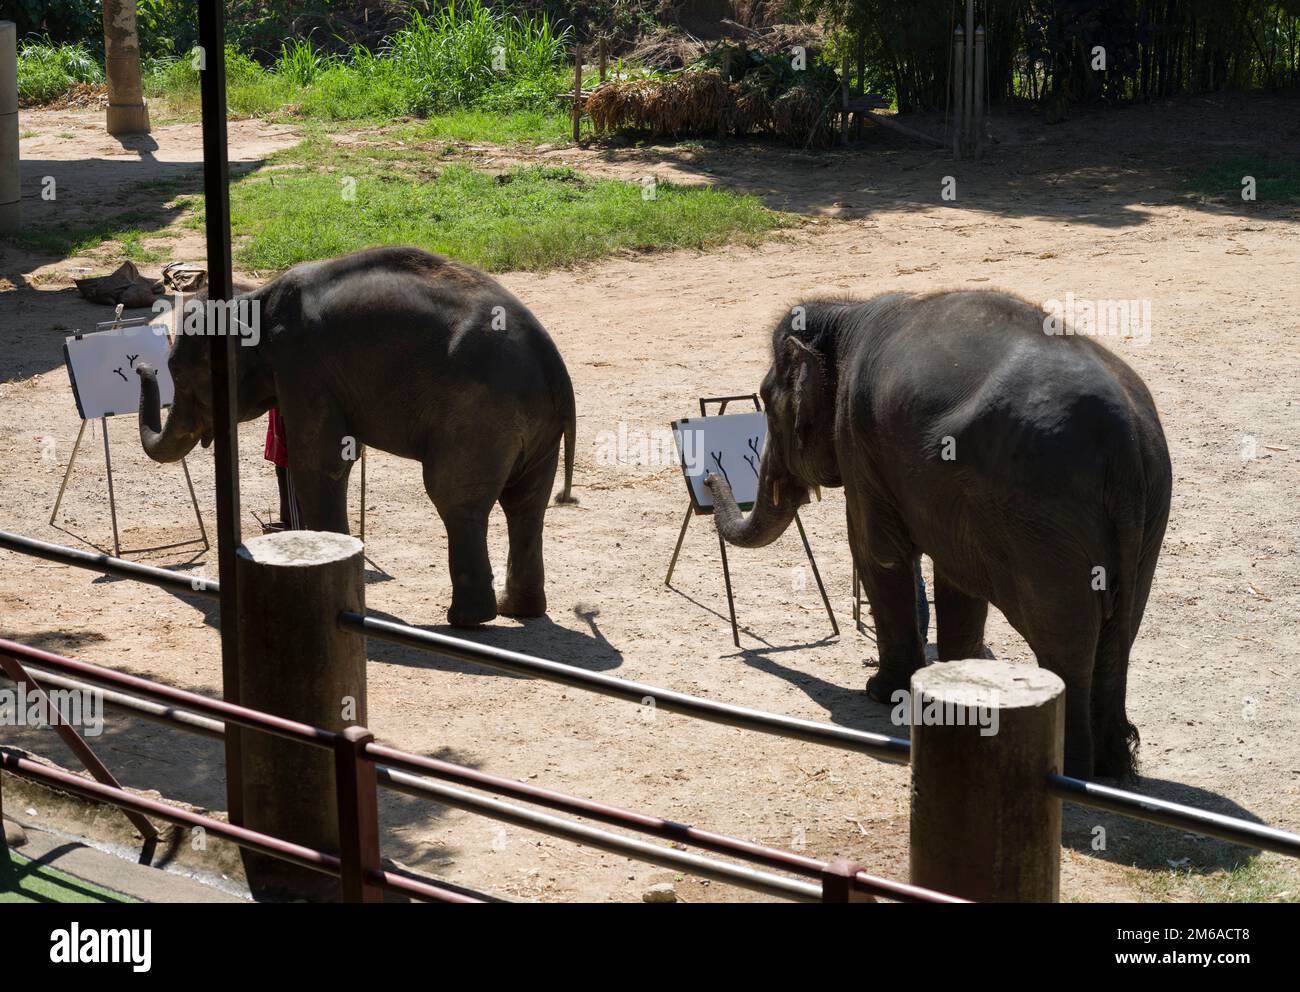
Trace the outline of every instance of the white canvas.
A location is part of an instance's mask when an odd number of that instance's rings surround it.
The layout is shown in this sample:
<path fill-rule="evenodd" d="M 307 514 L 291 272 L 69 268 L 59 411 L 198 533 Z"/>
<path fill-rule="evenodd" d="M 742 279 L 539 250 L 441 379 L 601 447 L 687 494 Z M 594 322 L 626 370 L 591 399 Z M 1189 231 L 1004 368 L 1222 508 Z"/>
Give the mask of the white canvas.
<path fill-rule="evenodd" d="M 170 405 L 174 397 L 174 386 L 167 364 L 169 346 L 166 326 L 162 324 L 147 324 L 68 337 L 65 341 L 65 358 L 79 411 L 84 420 L 120 414 L 134 414 L 138 411 L 140 383 L 135 368 L 144 362 L 156 369 L 161 405 Z"/>
<path fill-rule="evenodd" d="M 673 431 L 687 484 L 696 507 L 703 510 L 712 510 L 712 497 L 703 483 L 707 473 L 723 475 L 729 483 L 736 501 L 743 508 L 749 508 L 756 499 L 758 474 L 762 450 L 766 440 L 766 417 L 762 412 L 682 419 L 673 423 Z"/>

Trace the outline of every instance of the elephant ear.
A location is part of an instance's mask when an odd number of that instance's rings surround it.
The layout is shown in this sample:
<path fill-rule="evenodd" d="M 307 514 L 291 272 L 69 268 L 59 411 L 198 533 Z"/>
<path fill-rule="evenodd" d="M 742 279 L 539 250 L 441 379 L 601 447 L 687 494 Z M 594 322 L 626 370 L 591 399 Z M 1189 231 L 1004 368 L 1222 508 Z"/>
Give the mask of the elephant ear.
<path fill-rule="evenodd" d="M 817 431 L 824 430 L 827 399 L 827 376 L 824 361 L 816 350 L 793 336 L 786 336 L 783 347 L 789 394 L 792 398 L 795 440 L 802 451 L 807 452 L 815 446 Z"/>

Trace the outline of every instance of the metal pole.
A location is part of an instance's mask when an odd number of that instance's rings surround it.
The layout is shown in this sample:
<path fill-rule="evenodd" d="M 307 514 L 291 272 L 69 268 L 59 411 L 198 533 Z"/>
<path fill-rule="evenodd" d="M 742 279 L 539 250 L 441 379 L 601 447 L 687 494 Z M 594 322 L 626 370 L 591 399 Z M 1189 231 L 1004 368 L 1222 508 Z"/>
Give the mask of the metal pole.
<path fill-rule="evenodd" d="M 974 0 L 967 0 L 964 39 L 965 44 L 964 61 L 964 115 L 965 135 L 963 143 L 963 154 L 970 155 L 972 151 L 974 127 L 974 47 L 975 23 Z"/>
<path fill-rule="evenodd" d="M 965 53 L 964 30 L 959 24 L 954 30 L 953 45 L 952 97 L 953 109 L 953 153 L 955 158 L 961 159 L 964 122 L 963 114 L 964 102 L 964 72 Z"/>
<path fill-rule="evenodd" d="M 984 114 L 984 83 L 986 52 L 986 35 L 983 27 L 978 27 L 975 33 L 974 56 L 974 86 L 973 153 L 977 159 L 981 157 L 983 148 Z"/>
<path fill-rule="evenodd" d="M 671 581 L 690 520 L 693 514 L 693 508 L 688 505 L 666 576 L 665 581 L 665 586 L 671 586 Z"/>
<path fill-rule="evenodd" d="M 807 556 L 819 591 L 832 626 L 834 636 L 839 636 L 839 628 L 824 585 L 815 561 L 802 521 L 796 512 L 795 519 L 803 546 Z"/>
<path fill-rule="evenodd" d="M 113 538 L 114 556 L 121 557 L 120 544 L 116 510 L 110 447 L 107 423 L 107 417 L 101 417 L 102 436 L 105 458 L 107 482 Z"/>
<path fill-rule="evenodd" d="M 83 419 L 73 448 L 70 457 L 50 518 L 49 523 L 54 524 L 69 480 L 73 470 L 86 427 L 87 421 Z"/>
<path fill-rule="evenodd" d="M 221 591 L 220 613 L 222 646 L 223 698 L 237 704 L 240 698 L 237 634 L 237 582 L 235 574 L 235 553 L 241 542 L 237 433 L 236 352 L 238 335 L 211 335 L 210 343 L 217 519 L 218 568 Z M 199 0 L 199 24 L 206 228 L 209 300 L 226 301 L 232 294 L 226 119 L 226 91 L 224 55 L 224 12 L 221 0 Z M 230 822 L 241 826 L 244 816 L 241 764 L 241 731 L 232 725 L 228 727 L 226 747 L 227 805 Z"/>

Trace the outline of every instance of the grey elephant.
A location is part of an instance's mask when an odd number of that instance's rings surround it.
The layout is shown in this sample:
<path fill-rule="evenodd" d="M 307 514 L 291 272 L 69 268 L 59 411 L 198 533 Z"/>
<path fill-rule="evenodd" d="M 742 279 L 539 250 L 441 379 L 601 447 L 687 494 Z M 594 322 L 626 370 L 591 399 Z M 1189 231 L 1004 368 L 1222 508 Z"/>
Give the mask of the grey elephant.
<path fill-rule="evenodd" d="M 1021 299 L 998 292 L 940 292 L 927 295 L 886 295 L 866 301 L 816 300 L 793 309 L 774 330 L 772 364 L 761 387 L 769 427 L 755 508 L 744 518 L 723 478 L 709 477 L 718 531 L 729 544 L 754 548 L 776 540 L 817 486 L 844 486 L 851 551 L 875 617 L 880 667 L 866 687 L 871 699 L 886 703 L 925 662 L 918 630 L 914 563 L 923 552 L 933 559 L 940 661 L 980 656 L 988 604 L 994 604 L 1028 643 L 1040 665 L 1060 675 L 1066 686 L 1065 766 L 1069 774 L 1126 777 L 1135 771 L 1138 733 L 1125 714 L 1129 654 L 1144 613 L 1169 513 L 1172 475 L 1168 451 L 1152 397 L 1132 368 L 1089 337 L 1045 333 L 1044 313 Z"/>
<path fill-rule="evenodd" d="M 295 266 L 262 287 L 234 298 L 243 322 L 257 322 L 237 350 L 238 418 L 248 422 L 278 405 L 287 425 L 290 469 L 306 528 L 347 533 L 347 479 L 361 444 L 424 463 L 424 485 L 446 529 L 453 596 L 447 619 L 454 626 L 472 626 L 502 615 L 528 618 L 545 613 L 543 526 L 555 478 L 561 439 L 565 443 L 564 484 L 556 502 L 572 502 L 575 400 L 566 366 L 549 334 L 521 302 L 484 273 L 414 248 L 388 247 Z M 180 333 L 168 359 L 176 396 L 165 426 L 160 426 L 159 391 L 154 370 L 141 366 L 140 435 L 144 450 L 154 461 L 174 462 L 213 437 L 209 343 L 201 333 Z M 499 501 L 508 526 L 509 556 L 504 592 L 497 600 L 487 546 L 488 513 Z"/>

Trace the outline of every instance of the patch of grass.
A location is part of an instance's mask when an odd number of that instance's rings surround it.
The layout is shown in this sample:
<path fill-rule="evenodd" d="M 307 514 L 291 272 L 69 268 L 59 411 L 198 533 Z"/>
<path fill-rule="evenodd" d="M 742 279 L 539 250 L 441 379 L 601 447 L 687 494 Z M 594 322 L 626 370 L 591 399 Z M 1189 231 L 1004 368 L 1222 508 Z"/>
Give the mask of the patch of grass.
<path fill-rule="evenodd" d="M 1300 160 L 1281 158 L 1236 156 L 1201 168 L 1185 176 L 1184 185 L 1187 192 L 1213 199 L 1241 200 L 1244 177 L 1251 176 L 1256 180 L 1256 203 L 1300 203 Z"/>
<path fill-rule="evenodd" d="M 1293 868 L 1294 863 L 1270 856 L 1254 856 L 1231 870 L 1220 870 L 1208 873 L 1197 871 L 1191 867 L 1172 869 L 1150 875 L 1144 886 L 1155 899 L 1166 902 L 1181 901 L 1202 903 L 1221 902 L 1300 902 L 1300 873 Z"/>
<path fill-rule="evenodd" d="M 6 849 L 0 849 L 0 903 L 127 903 L 137 901 L 36 862 Z"/>
<path fill-rule="evenodd" d="M 571 117 L 563 111 L 543 110 L 523 110 L 495 112 L 476 110 L 460 110 L 437 115 L 400 127 L 389 135 L 397 140 L 412 141 L 446 140 L 503 144 L 528 144 L 565 142 L 571 139 Z"/>
<path fill-rule="evenodd" d="M 39 136 L 38 132 L 29 129 L 25 129 L 19 131 L 19 140 Z"/>
<path fill-rule="evenodd" d="M 166 253 L 144 246 L 144 238 L 160 236 L 156 228 L 159 222 L 158 216 L 134 210 L 112 215 L 93 225 L 70 228 L 64 227 L 24 229 L 12 238 L 15 243 L 24 248 L 65 258 L 85 254 L 108 242 L 120 242 L 123 256 L 139 263 L 156 262 L 164 257 Z"/>
<path fill-rule="evenodd" d="M 53 43 L 48 37 L 40 40 L 24 42 L 17 52 L 18 91 L 20 99 L 25 102 L 49 102 L 61 96 L 77 83 L 98 83 L 103 81 L 104 76 L 101 64 L 85 45 L 80 43 Z"/>
<path fill-rule="evenodd" d="M 491 271 L 547 270 L 630 250 L 707 249 L 732 241 L 755 242 L 792 219 L 764 209 L 757 199 L 701 187 L 658 186 L 652 199 L 644 198 L 642 187 L 610 180 L 595 180 L 569 169 L 529 167 L 494 176 L 457 163 L 443 166 L 426 152 L 413 149 L 341 148 L 320 135 L 275 158 L 288 166 L 256 172 L 231 186 L 232 229 L 238 241 L 237 256 L 243 267 L 279 271 L 299 262 L 335 256 L 374 245 L 412 244 Z M 201 212 L 186 222 L 201 228 Z"/>

